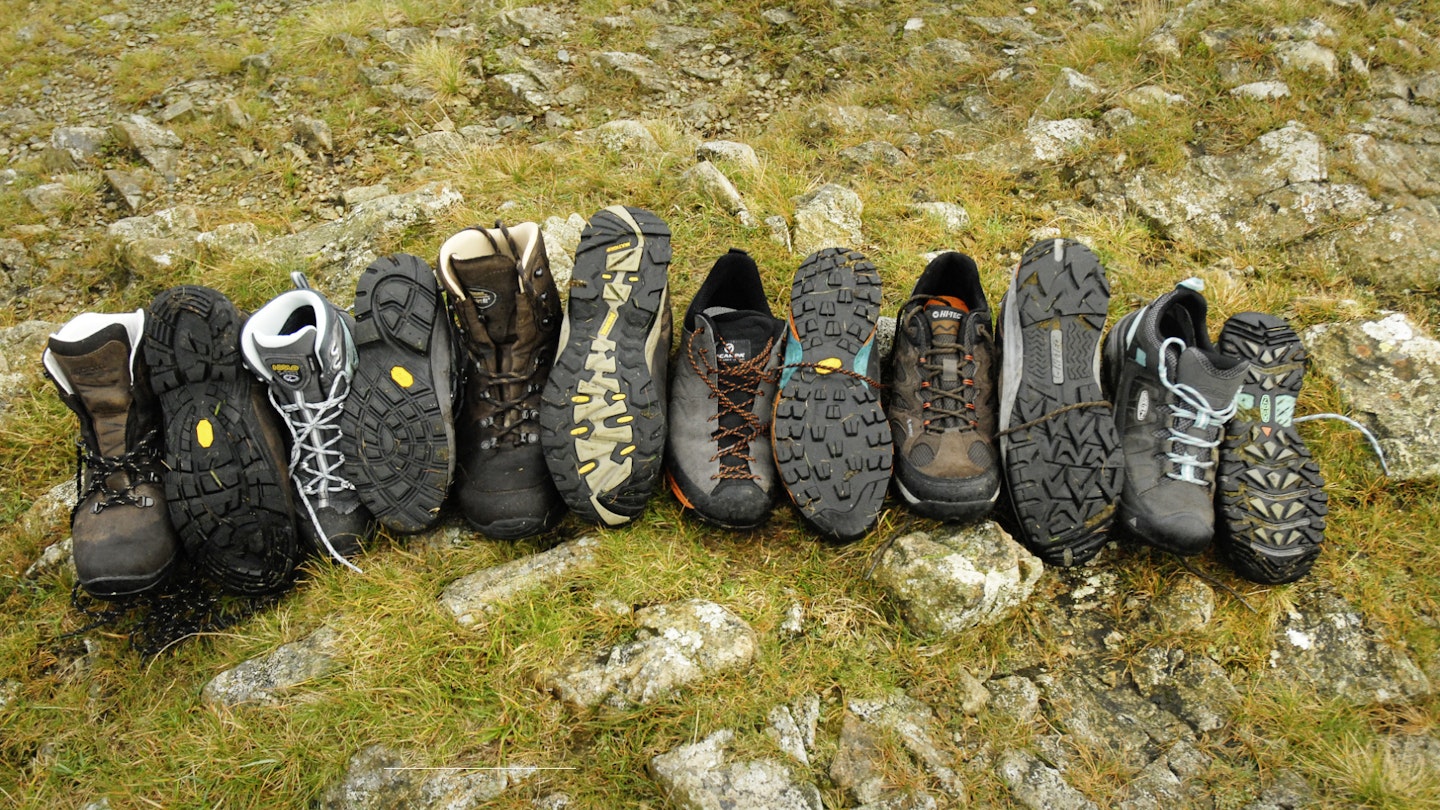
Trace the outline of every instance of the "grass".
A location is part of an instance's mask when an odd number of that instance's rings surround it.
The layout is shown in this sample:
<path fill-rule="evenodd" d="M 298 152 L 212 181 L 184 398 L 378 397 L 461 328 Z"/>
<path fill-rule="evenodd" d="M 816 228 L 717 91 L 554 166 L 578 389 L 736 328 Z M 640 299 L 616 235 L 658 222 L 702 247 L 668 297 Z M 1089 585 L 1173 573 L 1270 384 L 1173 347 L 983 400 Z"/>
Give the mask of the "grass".
<path fill-rule="evenodd" d="M 420 765 L 528 763 L 576 770 L 546 772 L 493 805 L 517 808 L 558 789 L 583 808 L 664 804 L 645 769 L 650 757 L 728 726 L 746 754 L 778 756 L 762 722 L 771 707 L 811 693 L 822 696 L 822 748 L 808 772 L 833 805 L 845 801 L 825 772 L 848 698 L 902 689 L 937 709 L 936 733 L 978 805 L 1007 806 L 1015 800 L 985 762 L 1011 747 L 1033 748 L 1061 728 L 1015 726 L 986 710 L 968 717 L 955 705 L 961 677 L 1074 666 L 1078 653 L 1045 612 L 1069 587 L 1050 574 L 1033 600 L 1000 624 L 947 642 L 916 637 L 864 572 L 880 542 L 900 532 L 938 528 L 891 504 L 873 536 L 846 548 L 820 544 L 786 507 L 752 535 L 718 533 L 687 520 L 669 495 L 658 495 L 643 520 L 620 530 L 596 530 L 569 519 L 553 537 L 511 545 L 462 534 L 458 545 L 382 537 L 357 576 L 313 562 L 297 590 L 238 625 L 142 661 L 109 629 L 69 637 L 84 621 L 70 606 L 68 574 L 29 580 L 22 573 L 47 545 L 66 536 L 65 518 L 23 519 L 33 501 L 72 474 L 74 421 L 44 381 L 28 377 L 0 418 L 0 695 L 13 680 L 17 696 L 0 710 L 0 796 L 19 807 L 69 807 L 107 795 L 113 807 L 301 806 L 315 801 L 357 750 L 377 742 L 414 752 Z M 865 249 L 881 269 L 888 315 L 906 298 L 929 250 L 956 248 L 977 258 L 993 305 L 1020 251 L 1044 228 L 1089 242 L 1111 270 L 1113 319 L 1194 274 L 1206 279 L 1214 323 L 1246 308 L 1285 313 L 1298 327 L 1395 308 L 1434 329 L 1440 314 L 1432 296 L 1396 296 L 1306 252 L 1252 247 L 1219 254 L 1168 240 L 1138 215 L 1089 207 L 1077 182 L 1094 163 L 1124 155 L 1126 170 L 1175 171 L 1196 153 L 1225 154 L 1294 119 L 1335 147 L 1371 92 L 1345 55 L 1411 74 L 1440 67 L 1433 14 L 1413 13 L 1426 37 L 1394 22 L 1395 9 L 1341 9 L 1320 0 L 1204 9 L 1177 30 L 1182 59 L 1154 59 L 1142 43 L 1178 3 L 1120 2 L 1093 19 L 1058 0 L 1036 1 L 1032 25 L 1048 39 L 1014 58 L 964 17 L 1017 14 L 1014 4 L 985 0 L 948 14 L 887 3 L 841 11 L 825 0 L 791 2 L 799 29 L 775 28 L 758 16 L 773 3 L 742 0 L 738 5 L 701 2 L 683 24 L 715 28 L 708 39 L 749 69 L 791 80 L 779 103 L 756 102 L 746 81 L 709 90 L 762 160 L 758 172 L 725 167 L 755 217 L 791 216 L 793 198 L 829 181 L 851 186 L 865 202 Z M 186 12 L 156 14 L 158 39 L 135 48 L 83 32 L 110 5 L 45 1 L 0 23 L 0 104 L 32 103 L 79 49 L 92 56 L 79 80 L 112 84 L 116 108 L 142 112 L 188 81 L 207 79 L 238 99 L 254 123 L 234 132 L 206 119 L 178 125 L 201 185 L 269 199 L 259 207 L 217 202 L 201 210 L 206 227 L 245 220 L 274 237 L 305 221 L 328 178 L 347 186 L 384 182 L 398 192 L 438 179 L 463 192 L 463 205 L 382 245 L 432 258 L 445 236 L 476 222 L 539 220 L 623 202 L 655 209 L 674 230 L 672 289 L 677 315 L 725 249 L 743 246 L 758 260 L 773 309 L 784 313 L 796 258 L 679 180 L 704 133 L 631 82 L 580 63 L 566 75 L 590 88 L 589 101 L 562 111 L 584 129 L 622 116 L 646 119 L 662 148 L 655 154 L 615 154 L 534 122 L 492 144 L 426 163 L 401 142 L 449 119 L 458 129 L 515 109 L 469 67 L 516 40 L 491 25 L 510 2 L 479 7 L 447 0 L 359 0 L 286 11 L 273 33 L 250 31 L 236 3 L 213 3 L 224 37 L 210 42 Z M 1214 620 L 1203 630 L 1170 635 L 1138 627 L 1145 602 L 1188 574 L 1171 559 L 1124 549 L 1107 556 L 1097 612 L 1128 635 L 1108 664 L 1152 645 L 1212 656 L 1243 693 L 1233 724 L 1202 739 L 1217 807 L 1243 807 L 1285 769 L 1309 781 L 1320 807 L 1438 807 L 1440 778 L 1416 764 L 1394 740 L 1437 734 L 1440 701 L 1358 709 L 1267 677 L 1273 634 L 1310 587 L 1332 588 L 1432 671 L 1440 651 L 1440 567 L 1430 541 L 1440 530 L 1440 500 L 1434 483 L 1397 485 L 1380 478 L 1363 442 L 1338 425 L 1302 427 L 1330 484 L 1329 546 L 1308 583 L 1262 590 L 1237 580 L 1210 556 L 1196 564 L 1240 591 L 1253 611 L 1219 590 Z M 562 660 L 628 637 L 632 608 L 697 596 L 725 604 L 757 629 L 761 651 L 752 670 L 709 678 L 680 698 L 630 710 L 572 711 L 544 691 L 542 673 Z M 106 219 L 98 174 L 90 167 L 62 178 L 70 198 L 54 226 L 86 242 L 48 281 L 69 298 L 29 304 L 24 315 L 59 323 L 83 310 L 135 308 L 172 283 L 210 283 L 252 310 L 287 287 L 286 269 L 210 255 L 172 278 L 131 278 L 109 259 L 94 223 Z M 1020 133 L 1065 66 L 1096 78 L 1106 94 L 1062 108 L 1062 114 L 1097 119 L 1129 89 L 1151 84 L 1185 95 L 1186 105 L 1134 107 L 1137 125 L 1105 137 L 1057 169 L 1022 178 L 960 156 Z M 477 631 L 461 630 L 436 602 L 448 582 L 590 531 L 601 535 L 597 566 L 553 591 L 520 596 Z M 346 639 L 341 669 L 296 688 L 280 705 L 209 709 L 197 697 L 211 676 L 324 625 Z M 1278 69 L 1265 29 L 1312 17 L 1332 27 L 1342 70 L 1335 82 L 1286 71 L 1292 97 L 1266 104 L 1229 96 L 1228 62 L 1269 77 Z M 846 166 L 838 150 L 876 138 L 905 146 L 907 134 L 877 125 L 813 136 L 805 123 L 821 104 L 867 106 L 954 132 L 951 149 L 919 149 L 902 169 Z M 586 0 L 552 9 L 580 20 L 565 40 L 533 42 L 530 56 L 632 49 L 676 73 L 688 56 L 645 49 L 660 24 L 617 0 Z M 1112 752 L 1071 745 L 1069 781 L 1102 806 L 1136 773 Z M 338 143 L 333 163 L 298 165 L 279 150 L 299 109 L 330 122 Z M 0 234 L 52 252 L 65 238 L 16 229 L 46 222 L 24 203 L 20 189 L 51 180 L 35 173 L 0 191 Z M 438 103 L 407 106 L 362 86 L 357 68 L 390 60 Z M 401 55 L 369 38 L 372 28 L 477 26 L 477 42 L 432 41 Z M 909 58 L 913 47 L 942 36 L 971 44 L 975 62 L 954 68 Z M 920 199 L 963 203 L 973 224 L 957 236 L 908 211 Z M 982 92 L 998 107 L 994 118 L 972 123 L 934 109 Z M 1333 386 L 1312 376 L 1301 398 L 1300 411 L 1345 410 Z M 250 86 L 239 60 L 271 49 L 275 82 Z M 894 784 L 927 787 L 917 765 L 902 753 L 883 763 Z M 71 121 L 44 121 L 3 134 L 15 145 Z M 777 630 L 795 602 L 806 612 L 803 634 L 784 638 Z M 1199 34 L 1218 27 L 1239 29 L 1229 46 L 1211 52 Z M 602 32 L 584 20 L 627 13 L 631 28 Z M 266 154 L 251 169 L 229 159 L 237 145 Z M 918 12 L 927 18 L 921 33 L 904 37 L 893 27 Z M 826 52 L 851 45 L 864 59 L 834 62 Z M 1021 67 L 1013 81 L 990 78 L 1011 62 Z M 346 36 L 369 43 L 357 56 L 343 47 Z M 22 48 L 15 33 L 29 25 L 35 40 Z"/>

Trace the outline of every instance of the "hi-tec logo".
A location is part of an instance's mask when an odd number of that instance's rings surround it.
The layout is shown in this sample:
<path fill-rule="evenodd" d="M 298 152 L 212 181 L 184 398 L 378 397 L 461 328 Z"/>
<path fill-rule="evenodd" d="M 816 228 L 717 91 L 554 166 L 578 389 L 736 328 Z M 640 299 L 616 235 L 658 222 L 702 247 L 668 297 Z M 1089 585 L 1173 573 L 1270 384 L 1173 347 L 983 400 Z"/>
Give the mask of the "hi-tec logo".
<path fill-rule="evenodd" d="M 487 289 L 473 287 L 468 290 L 469 294 L 477 309 L 482 310 L 488 309 L 496 303 L 498 299 L 498 293 Z"/>
<path fill-rule="evenodd" d="M 933 320 L 961 320 L 964 314 L 957 310 L 948 308 L 929 309 L 930 318 Z"/>
<path fill-rule="evenodd" d="M 271 368 L 272 372 L 281 380 L 287 384 L 292 385 L 296 385 L 301 381 L 300 368 L 299 364 L 289 363 L 272 363 Z"/>

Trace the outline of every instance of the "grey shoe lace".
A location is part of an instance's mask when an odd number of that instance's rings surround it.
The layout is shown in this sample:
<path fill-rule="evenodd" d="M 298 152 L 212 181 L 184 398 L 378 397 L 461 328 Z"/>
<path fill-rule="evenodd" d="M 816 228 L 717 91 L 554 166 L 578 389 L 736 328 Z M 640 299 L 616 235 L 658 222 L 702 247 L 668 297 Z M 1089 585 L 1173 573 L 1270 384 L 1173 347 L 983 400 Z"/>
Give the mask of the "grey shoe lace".
<path fill-rule="evenodd" d="M 1159 376 L 1164 387 L 1194 410 L 1187 410 L 1178 403 L 1170 405 L 1172 422 L 1168 428 L 1170 445 L 1180 444 L 1206 451 L 1201 454 L 1206 456 L 1220 444 L 1222 426 L 1236 414 L 1237 406 L 1233 400 L 1224 410 L 1210 407 L 1198 390 L 1191 386 L 1171 381 L 1167 366 L 1167 351 L 1172 342 L 1183 351 L 1185 345 L 1182 339 L 1171 337 L 1161 343 L 1158 366 Z M 1210 483 L 1196 474 L 1213 466 L 1214 462 L 1173 449 L 1166 452 L 1167 458 L 1178 468 L 1179 472 L 1171 471 L 1165 474 L 1171 479 L 1205 486 Z M 1177 430 L 1173 423 L 1179 420 L 1189 420 L 1193 428 L 1203 430 L 1213 429 L 1211 439 L 1193 436 L 1182 430 Z"/>
<path fill-rule="evenodd" d="M 1361 433 L 1368 441 L 1377 458 L 1383 473 L 1387 478 L 1391 475 L 1384 453 L 1377 439 L 1369 429 L 1359 422 L 1349 417 L 1334 413 L 1319 413 L 1293 418 L 1293 423 L 1300 423 L 1320 419 L 1331 419 L 1341 421 Z"/>
<path fill-rule="evenodd" d="M 358 573 L 364 573 L 335 549 L 318 518 L 311 498 L 318 498 L 321 507 L 328 505 L 333 490 L 355 490 L 354 484 L 340 474 L 344 456 L 338 445 L 342 437 L 339 426 L 339 419 L 350 385 L 349 373 L 341 372 L 336 375 L 327 398 L 316 403 L 304 402 L 283 403 L 276 398 L 273 387 L 270 391 L 271 402 L 282 415 L 292 436 L 290 471 L 317 535 L 332 558 Z"/>

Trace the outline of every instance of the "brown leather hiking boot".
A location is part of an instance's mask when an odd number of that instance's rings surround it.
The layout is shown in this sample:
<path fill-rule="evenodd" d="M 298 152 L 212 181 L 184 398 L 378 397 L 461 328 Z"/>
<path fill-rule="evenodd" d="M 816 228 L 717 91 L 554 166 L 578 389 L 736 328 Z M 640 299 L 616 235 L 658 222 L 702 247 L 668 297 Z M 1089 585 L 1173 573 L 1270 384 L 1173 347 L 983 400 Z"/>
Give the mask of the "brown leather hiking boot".
<path fill-rule="evenodd" d="M 931 261 L 916 284 L 911 298 L 900 308 L 890 363 L 892 374 L 888 412 L 895 443 L 895 481 L 898 492 L 914 512 L 944 520 L 971 520 L 987 515 L 996 501 L 1000 487 L 996 431 L 996 368 L 991 316 L 974 261 L 961 253 L 947 252 Z"/>
<path fill-rule="evenodd" d="M 117 598 L 145 592 L 162 582 L 176 558 L 178 542 L 168 514 L 161 477 L 161 412 L 150 385 L 141 346 L 147 314 L 143 310 L 121 315 L 81 314 L 52 335 L 42 358 L 44 369 L 56 386 L 62 401 L 79 417 L 81 438 L 78 444 L 77 503 L 72 513 L 73 557 L 80 586 L 95 597 Z"/>
<path fill-rule="evenodd" d="M 486 535 L 498 539 L 518 539 L 548 530 L 562 517 L 565 509 L 546 466 L 540 441 L 539 413 L 541 393 L 554 360 L 561 322 L 561 305 L 538 224 L 526 222 L 509 228 L 498 223 L 494 229 L 474 227 L 458 232 L 442 245 L 437 272 L 466 351 L 463 406 L 456 418 L 458 467 L 454 492 L 466 520 Z"/>

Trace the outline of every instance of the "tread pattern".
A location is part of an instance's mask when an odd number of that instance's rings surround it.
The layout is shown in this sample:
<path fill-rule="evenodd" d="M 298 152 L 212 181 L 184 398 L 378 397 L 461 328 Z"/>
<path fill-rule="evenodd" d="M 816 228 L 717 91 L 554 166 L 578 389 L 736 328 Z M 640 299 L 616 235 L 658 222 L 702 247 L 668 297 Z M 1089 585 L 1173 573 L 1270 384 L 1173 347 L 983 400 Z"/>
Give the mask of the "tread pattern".
<path fill-rule="evenodd" d="M 828 247 L 809 256 L 797 270 L 791 292 L 790 340 L 799 344 L 801 367 L 793 369 L 778 391 L 774 403 L 773 448 L 778 474 L 802 515 L 822 533 L 846 542 L 862 538 L 877 522 L 892 472 L 893 456 L 892 434 L 875 388 L 854 376 L 813 367 L 818 364 L 854 370 L 857 359 L 868 354 L 881 306 L 881 283 L 876 267 L 858 252 Z M 794 349 L 787 350 L 786 363 L 796 363 Z"/>
<path fill-rule="evenodd" d="M 661 473 L 665 438 L 666 356 L 669 350 L 668 266 L 671 258 L 670 229 L 657 215 L 643 209 L 615 206 L 595 213 L 582 235 L 573 271 L 561 343 L 543 393 L 540 414 L 541 440 L 547 466 L 570 510 L 593 522 L 618 526 L 643 512 Z M 656 347 L 658 361 L 652 369 L 649 348 Z"/>
<path fill-rule="evenodd" d="M 174 525 L 191 560 L 208 576 L 230 592 L 247 595 L 274 593 L 289 586 L 300 554 L 279 420 L 266 401 L 259 383 L 242 365 L 238 341 L 243 318 L 223 294 L 205 287 L 183 286 L 162 292 L 153 302 L 144 343 L 153 388 L 159 397 L 165 428 L 166 497 Z"/>
<path fill-rule="evenodd" d="M 1048 564 L 1071 567 L 1094 557 L 1105 541 L 1123 483 L 1123 453 L 1110 406 L 1083 407 L 1065 411 L 1030 427 L 1001 435 L 1001 450 L 1011 505 L 1024 543 Z M 1072 405 L 1104 400 L 1094 363 L 1108 309 L 1109 289 L 1103 266 L 1089 249 L 1076 241 L 1055 239 L 1033 245 L 1022 259 L 1003 306 L 1015 310 L 1009 316 L 1020 334 L 1001 334 L 1003 352 L 1021 352 L 1023 372 L 1001 390 L 1014 397 L 1008 423 L 1000 425 L 1001 431 L 1039 419 Z"/>
<path fill-rule="evenodd" d="M 358 279 L 354 308 L 357 361 L 354 379 L 341 416 L 341 431 L 346 448 L 344 470 L 366 507 L 383 526 L 400 533 L 421 532 L 435 523 L 454 474 L 456 444 L 450 383 L 454 361 L 440 291 L 431 267 L 419 257 L 401 254 L 381 258 L 370 264 Z"/>
<path fill-rule="evenodd" d="M 1255 582 L 1275 585 L 1294 581 L 1308 574 L 1320 553 L 1328 508 L 1323 478 L 1308 449 L 1291 422 L 1295 402 L 1301 389 L 1307 356 L 1298 336 L 1284 319 L 1263 313 L 1240 313 L 1226 323 L 1219 340 L 1220 352 L 1247 360 L 1252 364 L 1240 391 L 1240 409 L 1228 425 L 1221 447 L 1217 491 L 1218 526 L 1217 543 L 1223 556 L 1239 574 Z"/>

